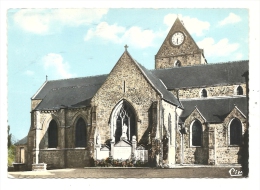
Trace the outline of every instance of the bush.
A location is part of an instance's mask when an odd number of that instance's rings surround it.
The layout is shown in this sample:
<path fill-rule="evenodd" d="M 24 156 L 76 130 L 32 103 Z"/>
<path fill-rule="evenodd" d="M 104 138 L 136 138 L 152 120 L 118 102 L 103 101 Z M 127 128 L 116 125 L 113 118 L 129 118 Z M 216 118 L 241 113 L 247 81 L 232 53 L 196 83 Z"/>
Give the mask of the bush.
<path fill-rule="evenodd" d="M 10 145 L 10 147 L 8 149 L 8 166 L 12 166 L 12 163 L 15 162 L 15 153 L 16 147 L 14 145 Z"/>

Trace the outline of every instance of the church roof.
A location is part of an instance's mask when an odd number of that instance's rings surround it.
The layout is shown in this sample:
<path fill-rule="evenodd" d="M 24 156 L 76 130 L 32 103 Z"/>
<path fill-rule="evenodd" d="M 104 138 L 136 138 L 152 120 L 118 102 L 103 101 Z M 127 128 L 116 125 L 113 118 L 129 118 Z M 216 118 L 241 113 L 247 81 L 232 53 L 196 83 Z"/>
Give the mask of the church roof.
<path fill-rule="evenodd" d="M 162 99 L 166 100 L 166 101 L 171 103 L 180 107 L 182 107 L 182 106 L 175 96 L 170 92 L 168 91 L 166 87 L 162 82 L 162 81 L 157 78 L 151 71 L 146 69 L 145 67 L 138 63 L 137 63 L 142 70 L 154 86 L 162 95 Z"/>
<path fill-rule="evenodd" d="M 46 83 L 38 93 L 31 98 L 34 99 L 42 99 L 48 94 L 50 90 L 55 89 L 59 89 L 64 87 L 83 86 L 99 85 L 103 84 L 106 79 L 108 75 L 106 74 L 104 75 L 100 75 L 87 77 L 75 78 L 66 79 L 56 80 L 47 81 Z"/>
<path fill-rule="evenodd" d="M 151 70 L 153 74 L 162 80 L 167 87 L 168 90 L 183 88 L 199 87 L 208 86 L 220 85 L 231 84 L 236 84 L 245 83 L 245 79 L 242 75 L 248 70 L 249 66 L 249 60 L 243 61 L 237 61 L 224 63 L 212 64 L 201 65 L 181 67 L 176 67 L 167 69 Z"/>
<path fill-rule="evenodd" d="M 90 103 L 91 99 L 95 94 L 102 84 L 95 84 L 97 85 L 79 86 L 72 86 L 59 88 L 55 89 L 51 89 L 43 99 L 41 103 L 37 106 L 35 110 L 56 110 L 62 108 L 77 108 L 81 107 L 90 106 Z"/>
<path fill-rule="evenodd" d="M 157 91 L 161 93 L 163 99 L 172 104 L 182 107 L 180 103 L 174 95 L 167 90 L 182 88 L 197 87 L 231 84 L 236 84 L 245 83 L 245 78 L 241 76 L 248 70 L 248 61 L 241 61 L 218 64 L 213 64 L 175 68 L 155 70 L 149 70 L 134 60 L 135 62 L 141 70 Z M 67 107 L 72 108 L 90 106 L 91 99 L 102 85 L 105 81 L 108 75 L 98 75 L 89 77 L 75 78 L 59 80 L 47 81 L 31 99 L 42 99 L 41 103 L 34 110 L 54 110 Z"/>
<path fill-rule="evenodd" d="M 194 111 L 196 107 L 207 121 L 207 122 L 211 122 L 215 123 L 222 122 L 225 118 L 235 107 L 235 106 L 245 115 L 247 115 L 247 100 L 245 96 L 240 97 L 236 96 L 237 97 L 226 97 L 210 98 L 190 99 L 185 99 L 180 102 L 183 104 L 184 110 L 180 118 L 183 123 L 187 117 Z"/>
<path fill-rule="evenodd" d="M 16 145 L 23 145 L 27 144 L 27 136 L 25 137 L 14 144 L 14 145 L 18 146 Z"/>

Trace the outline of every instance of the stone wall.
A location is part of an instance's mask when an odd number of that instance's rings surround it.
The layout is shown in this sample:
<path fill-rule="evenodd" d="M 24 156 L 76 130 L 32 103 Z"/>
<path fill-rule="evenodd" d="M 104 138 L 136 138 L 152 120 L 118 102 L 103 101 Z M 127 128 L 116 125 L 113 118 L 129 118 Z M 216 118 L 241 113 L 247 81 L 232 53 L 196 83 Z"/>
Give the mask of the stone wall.
<path fill-rule="evenodd" d="M 44 150 L 44 149 L 40 151 L 39 156 L 39 163 L 47 163 L 47 167 L 54 168 L 63 168 L 65 167 L 64 158 L 64 150 L 56 149 L 48 150 Z"/>
<path fill-rule="evenodd" d="M 174 67 L 174 63 L 177 59 L 181 62 L 181 66 L 188 66 L 200 64 L 206 64 L 205 60 L 202 54 L 203 54 L 203 50 L 199 49 L 199 48 L 183 25 L 180 21 L 176 21 L 171 29 L 168 34 L 155 57 L 155 68 L 158 69 L 165 68 Z M 172 37 L 175 32 L 182 32 L 184 35 L 184 41 L 181 45 L 177 46 L 172 44 Z"/>
<path fill-rule="evenodd" d="M 175 61 L 179 60 L 178 61 L 180 62 L 180 66 L 189 66 L 201 64 L 201 53 L 199 52 L 200 53 L 196 53 L 189 55 L 189 54 L 184 55 L 180 55 L 171 57 L 164 57 L 155 59 L 156 63 L 156 69 L 160 69 L 169 68 L 175 67 L 177 65 L 174 65 Z"/>
<path fill-rule="evenodd" d="M 238 86 L 239 85 L 220 85 L 218 86 L 212 86 L 201 88 L 191 88 L 175 90 L 170 91 L 175 95 L 179 97 L 180 99 L 199 98 L 201 97 L 201 90 L 204 89 L 207 91 L 207 95 L 208 97 L 227 96 L 232 96 L 236 95 L 236 90 Z M 242 87 L 243 91 L 243 95 L 247 94 L 246 93 L 246 84 L 241 84 L 240 86 Z"/>
<path fill-rule="evenodd" d="M 176 106 L 170 104 L 164 101 L 162 101 L 163 111 L 164 114 L 163 119 L 163 124 L 164 130 L 167 134 L 168 138 L 168 156 L 166 160 L 166 163 L 170 165 L 174 165 L 175 163 L 175 149 L 176 123 Z M 162 134 L 162 136 L 164 135 L 166 134 Z"/>
<path fill-rule="evenodd" d="M 42 100 L 31 100 L 31 110 L 34 110 L 39 104 Z"/>
<path fill-rule="evenodd" d="M 194 110 L 189 117 L 185 120 L 184 126 L 186 129 L 186 134 L 183 135 L 184 153 L 184 164 L 240 164 L 241 162 L 243 142 L 238 146 L 230 146 L 228 136 L 228 127 L 233 118 L 237 118 L 241 121 L 243 130 L 242 135 L 247 131 L 246 122 L 246 118 L 241 114 L 237 108 L 234 108 L 232 112 L 226 117 L 223 123 L 216 123 L 206 124 L 201 116 L 198 111 Z M 191 131 L 190 125 L 196 118 L 202 123 L 203 129 L 203 137 L 202 142 L 204 144 L 200 147 L 192 147 L 190 143 L 190 129 Z M 181 135 L 178 131 L 176 134 L 176 156 L 175 154 L 176 163 L 179 164 L 181 163 Z"/>
<path fill-rule="evenodd" d="M 92 105 L 97 107 L 96 112 L 97 124 L 96 122 L 97 129 L 100 134 L 102 144 L 106 143 L 107 140 L 111 139 L 111 136 L 109 124 L 110 120 L 110 116 L 114 107 L 122 100 L 127 101 L 134 109 L 136 113 L 137 137 L 137 143 L 144 139 L 143 134 L 148 131 L 148 126 L 150 125 L 148 112 L 153 102 L 159 100 L 159 97 L 156 91 L 147 80 L 136 64 L 126 51 L 121 57 L 118 62 L 113 69 L 105 82 L 95 95 L 92 100 Z"/>
<path fill-rule="evenodd" d="M 239 146 L 230 146 L 229 144 L 228 131 L 228 127 L 230 123 L 230 121 L 234 118 L 236 118 L 240 120 L 242 124 L 242 139 L 247 129 L 246 123 L 246 119 L 235 107 L 232 112 L 226 117 L 223 123 L 224 124 L 215 124 L 216 131 L 216 160 L 217 164 L 240 163 L 241 163 L 241 152 L 243 144 L 243 143 Z"/>
<path fill-rule="evenodd" d="M 186 133 L 183 138 L 184 152 L 184 164 L 208 164 L 208 140 L 209 142 L 208 135 L 208 128 L 204 120 L 200 114 L 197 110 L 194 110 L 191 114 L 185 121 L 184 126 L 186 129 Z M 191 125 L 194 120 L 196 120 L 197 119 L 202 125 L 202 146 L 199 147 L 195 147 L 191 145 Z M 177 157 L 179 158 L 180 156 L 178 155 Z"/>

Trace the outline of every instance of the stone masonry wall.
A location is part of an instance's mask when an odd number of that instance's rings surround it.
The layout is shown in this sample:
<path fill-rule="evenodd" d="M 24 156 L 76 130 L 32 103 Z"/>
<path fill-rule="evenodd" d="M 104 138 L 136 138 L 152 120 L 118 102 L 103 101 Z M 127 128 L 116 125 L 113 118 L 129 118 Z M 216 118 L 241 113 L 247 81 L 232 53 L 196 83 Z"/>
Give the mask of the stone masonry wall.
<path fill-rule="evenodd" d="M 39 158 L 40 158 L 39 162 L 43 162 L 51 165 L 51 167 L 58 168 L 69 167 L 67 166 L 76 167 L 81 167 L 86 166 L 87 161 L 86 150 L 88 143 L 90 126 L 91 122 L 91 108 L 71 109 L 63 109 L 55 111 L 41 112 L 37 115 L 37 119 L 32 121 L 33 124 L 37 123 L 36 120 L 39 120 L 39 125 L 38 127 L 40 132 L 39 134 L 40 142 L 39 146 L 40 150 Z M 75 128 L 78 118 L 83 118 L 86 124 L 87 131 L 86 148 L 75 148 Z M 48 130 L 49 124 L 53 118 L 58 126 L 58 147 L 50 149 L 48 147 Z M 31 133 L 35 131 L 35 127 L 32 127 L 31 130 L 30 140 L 29 145 L 31 152 L 29 155 L 35 155 L 35 135 Z M 35 162 L 35 158 L 31 158 L 31 163 Z"/>
<path fill-rule="evenodd" d="M 42 100 L 31 100 L 31 110 L 34 110 Z"/>
<path fill-rule="evenodd" d="M 143 135 L 148 128 L 149 122 L 148 111 L 151 106 L 153 101 L 157 101 L 159 98 L 156 91 L 154 89 L 145 78 L 142 73 L 126 51 L 121 57 L 111 72 L 109 76 L 105 82 L 95 95 L 92 100 L 92 105 L 98 106 L 96 111 L 97 117 L 97 122 L 96 124 L 100 134 L 101 139 L 101 143 L 105 143 L 107 140 L 111 139 L 109 123 L 110 115 L 113 109 L 120 100 L 124 99 L 132 105 L 136 112 L 139 122 L 137 122 L 137 142 L 142 139 Z"/>
<path fill-rule="evenodd" d="M 207 95 L 208 97 L 225 96 L 231 96 L 235 95 L 236 89 L 239 86 L 237 85 L 226 85 L 222 86 L 212 86 L 201 88 L 197 88 L 179 89 L 178 91 L 178 95 L 180 99 L 196 98 L 200 98 L 201 96 L 200 92 L 201 92 L 202 89 L 204 89 L 207 91 Z M 245 95 L 246 91 L 246 84 L 242 84 L 240 85 L 243 89 L 243 95 Z M 171 92 L 177 96 L 177 90 L 172 90 Z"/>
<path fill-rule="evenodd" d="M 203 57 L 203 61 L 201 58 L 204 56 L 201 56 L 203 52 L 198 47 L 188 32 L 184 27 L 182 23 L 178 21 L 179 22 L 175 22 L 173 26 L 169 32 L 166 38 L 155 57 L 155 67 L 156 69 L 173 67 L 174 65 L 175 60 L 179 60 L 181 62 L 181 66 L 195 65 L 198 64 L 205 64 L 205 61 Z M 184 41 L 181 45 L 177 46 L 173 45 L 171 41 L 172 35 L 176 32 L 182 32 L 184 35 Z"/>
<path fill-rule="evenodd" d="M 201 64 L 201 53 L 195 53 L 191 55 L 182 55 L 171 57 L 167 57 L 159 58 L 155 60 L 156 62 L 156 69 L 160 69 L 176 67 L 175 66 L 174 64 L 176 60 L 180 61 L 180 66 L 189 66 Z"/>
<path fill-rule="evenodd" d="M 184 164 L 208 164 L 208 128 L 204 120 L 196 109 L 191 114 L 186 120 L 184 124 L 185 127 L 187 131 L 187 134 L 184 135 L 183 143 L 184 145 Z M 202 125 L 202 146 L 200 147 L 193 147 L 190 142 L 191 140 L 191 135 L 190 131 L 192 122 L 196 119 L 199 120 Z"/>
<path fill-rule="evenodd" d="M 234 118 L 236 118 L 240 120 L 242 124 L 242 134 L 243 136 L 247 129 L 246 124 L 246 119 L 236 108 L 227 116 L 222 124 L 215 125 L 217 133 L 216 134 L 216 158 L 217 164 L 237 163 L 241 163 L 241 150 L 243 142 L 240 146 L 230 146 L 229 143 L 228 132 L 228 128 L 230 121 Z"/>
<path fill-rule="evenodd" d="M 169 132 L 168 143 L 168 155 L 167 160 L 168 164 L 172 165 L 175 164 L 175 148 L 176 124 L 176 106 L 170 104 L 164 101 L 162 101 L 163 110 L 164 114 L 163 120 L 164 130 L 166 130 L 168 134 Z"/>

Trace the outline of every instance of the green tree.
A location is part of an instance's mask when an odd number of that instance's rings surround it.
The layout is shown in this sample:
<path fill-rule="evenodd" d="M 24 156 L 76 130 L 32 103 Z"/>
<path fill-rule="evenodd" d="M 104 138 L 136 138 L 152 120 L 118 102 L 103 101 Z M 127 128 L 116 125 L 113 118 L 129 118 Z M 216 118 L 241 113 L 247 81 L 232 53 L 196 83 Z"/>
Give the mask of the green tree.
<path fill-rule="evenodd" d="M 12 164 L 15 160 L 15 152 L 16 148 L 13 142 L 12 135 L 11 133 L 10 135 L 10 127 L 8 124 L 8 166 L 12 166 Z"/>

